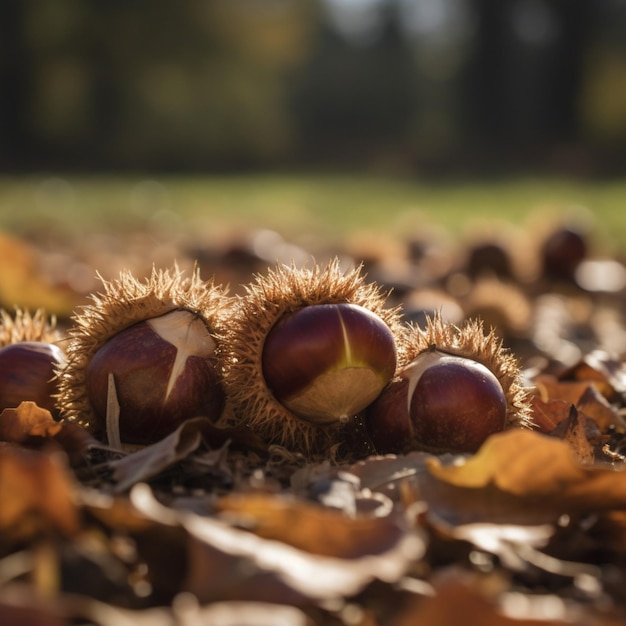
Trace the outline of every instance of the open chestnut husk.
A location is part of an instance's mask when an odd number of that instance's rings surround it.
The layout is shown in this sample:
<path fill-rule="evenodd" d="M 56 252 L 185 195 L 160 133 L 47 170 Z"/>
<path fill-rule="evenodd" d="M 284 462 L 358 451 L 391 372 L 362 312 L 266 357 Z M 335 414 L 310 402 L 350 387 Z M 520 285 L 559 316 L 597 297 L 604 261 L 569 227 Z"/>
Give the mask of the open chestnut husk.
<path fill-rule="evenodd" d="M 372 444 L 378 453 L 400 453 L 415 449 L 431 451 L 476 452 L 489 436 L 512 426 L 531 427 L 530 390 L 525 387 L 517 361 L 492 331 L 485 333 L 481 320 L 468 320 L 460 327 L 444 322 L 438 315 L 429 320 L 426 328 L 408 327 L 405 336 L 405 363 L 399 370 L 397 375 L 367 410 L 364 421 Z"/>
<path fill-rule="evenodd" d="M 257 277 L 234 307 L 225 344 L 225 383 L 235 422 L 247 425 L 265 441 L 308 456 L 325 455 L 340 445 L 344 428 L 375 399 L 395 373 L 398 360 L 396 334 L 400 329 L 398 310 L 385 307 L 385 297 L 376 285 L 366 283 L 358 268 L 343 272 L 336 258 L 325 267 L 315 266 L 311 269 L 280 265 Z"/>
<path fill-rule="evenodd" d="M 173 432 L 185 419 L 202 415 L 217 422 L 226 404 L 218 358 L 221 316 L 229 304 L 222 289 L 201 280 L 197 270 L 188 278 L 176 267 L 174 271 L 153 269 L 152 275 L 142 283 L 125 270 L 116 281 L 103 281 L 104 293 L 92 296 L 92 303 L 75 316 L 73 327 L 68 330 L 67 363 L 59 372 L 59 406 L 63 417 L 82 423 L 98 433 L 105 433 L 111 444 L 113 418 L 116 434 L 122 444 L 149 444 Z"/>
<path fill-rule="evenodd" d="M 64 351 L 59 345 L 61 337 L 56 328 L 55 320 L 47 318 L 42 308 L 33 314 L 27 311 L 18 309 L 13 317 L 5 310 L 0 311 L 0 412 L 6 408 L 14 408 L 24 401 L 32 401 L 42 408 L 49 410 L 56 417 L 58 413 L 55 404 L 57 392 L 56 371 L 65 361 Z"/>

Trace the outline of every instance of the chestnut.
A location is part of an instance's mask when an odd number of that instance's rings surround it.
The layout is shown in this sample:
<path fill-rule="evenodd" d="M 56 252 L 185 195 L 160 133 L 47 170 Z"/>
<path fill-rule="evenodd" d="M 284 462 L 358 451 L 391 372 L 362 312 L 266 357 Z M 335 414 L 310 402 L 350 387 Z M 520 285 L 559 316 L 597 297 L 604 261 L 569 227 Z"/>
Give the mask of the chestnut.
<path fill-rule="evenodd" d="M 394 374 L 401 357 L 397 342 L 402 326 L 398 309 L 386 305 L 386 296 L 375 283 L 366 283 L 359 267 L 345 269 L 336 257 L 325 266 L 301 267 L 279 264 L 246 286 L 246 292 L 229 311 L 227 330 L 222 342 L 223 378 L 229 403 L 231 423 L 246 426 L 266 443 L 309 458 L 327 459 L 351 453 L 347 438 L 360 418 L 359 413 L 374 400 Z"/>
<path fill-rule="evenodd" d="M 222 324 L 231 303 L 224 290 L 210 281 L 202 281 L 197 265 L 189 276 L 175 265 L 169 269 L 153 269 L 151 275 L 140 281 L 128 270 L 123 270 L 115 281 L 102 280 L 103 292 L 91 295 L 92 302 L 77 310 L 69 329 L 66 350 L 67 364 L 58 371 L 59 389 L 58 404 L 62 418 L 82 425 L 99 436 L 105 434 L 109 443 L 116 446 L 127 444 L 150 444 L 173 432 L 186 418 L 204 415 L 218 421 L 225 403 L 219 359 L 219 345 L 223 333 Z"/>
<path fill-rule="evenodd" d="M 109 375 L 113 374 L 119 409 L 119 427 L 121 439 L 126 443 L 144 443 L 160 439 L 175 430 L 185 419 L 202 415 L 216 420 L 223 409 L 225 398 L 221 387 L 215 359 L 216 343 L 203 320 L 192 312 L 182 309 L 172 311 L 164 315 L 139 322 L 114 335 L 97 350 L 87 365 L 85 373 L 85 387 L 97 420 L 101 425 L 105 424 L 107 412 L 107 398 Z"/>
<path fill-rule="evenodd" d="M 394 337 L 390 329 L 379 316 L 362 306 L 346 303 L 309 305 L 281 319 L 269 332 L 262 350 L 262 369 L 265 382 L 276 399 L 299 418 L 321 424 L 349 418 L 360 412 L 376 398 L 395 372 L 397 357 Z"/>
<path fill-rule="evenodd" d="M 514 274 L 513 263 L 509 252 L 503 244 L 497 241 L 485 241 L 476 243 L 469 248 L 466 263 L 466 271 L 468 276 L 474 281 L 484 276 L 495 276 L 500 279 L 506 281 L 515 279 Z"/>
<path fill-rule="evenodd" d="M 415 449 L 432 451 L 475 452 L 489 436 L 510 427 L 532 428 L 530 390 L 525 386 L 518 362 L 492 331 L 485 333 L 480 319 L 468 320 L 459 327 L 444 321 L 440 315 L 428 320 L 426 328 L 409 326 L 402 342 L 402 350 L 405 360 L 394 378 L 365 412 L 364 422 L 372 444 L 378 453 L 400 453 Z"/>
<path fill-rule="evenodd" d="M 55 376 L 56 369 L 64 363 L 65 359 L 63 351 L 55 344 L 37 341 L 20 341 L 0 348 L 0 411 L 6 408 L 15 408 L 23 401 L 32 401 L 42 408 L 46 409 L 56 416 L 58 412 L 55 406 L 55 397 L 58 391 Z"/>
<path fill-rule="evenodd" d="M 544 276 L 549 279 L 567 281 L 574 281 L 576 270 L 580 263 L 587 258 L 589 250 L 589 237 L 587 232 L 580 226 L 565 224 L 553 230 L 546 238 L 541 247 L 541 258 Z"/>
<path fill-rule="evenodd" d="M 370 410 L 371 425 L 370 436 L 377 451 L 398 451 L 409 438 L 420 447 L 433 450 L 451 450 L 467 452 L 475 452 L 490 435 L 503 430 L 506 424 L 507 402 L 502 386 L 494 374 L 484 365 L 470 359 L 433 350 L 421 354 L 403 369 L 398 379 L 389 386 Z"/>

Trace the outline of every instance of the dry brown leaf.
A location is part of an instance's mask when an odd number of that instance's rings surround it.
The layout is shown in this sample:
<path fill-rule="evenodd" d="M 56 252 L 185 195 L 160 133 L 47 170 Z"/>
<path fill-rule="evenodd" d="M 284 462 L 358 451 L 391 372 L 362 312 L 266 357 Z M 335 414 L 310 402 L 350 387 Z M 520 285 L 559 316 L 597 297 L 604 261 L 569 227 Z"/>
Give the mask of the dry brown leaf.
<path fill-rule="evenodd" d="M 559 424 L 557 428 L 552 433 L 553 436 L 558 434 L 562 440 L 568 443 L 574 453 L 579 461 L 584 464 L 592 464 L 595 459 L 595 450 L 590 440 L 598 437 L 599 433 L 595 422 L 585 416 L 572 405 L 568 417 Z"/>
<path fill-rule="evenodd" d="M 614 429 L 618 432 L 624 432 L 626 429 L 626 423 L 623 418 L 619 413 L 600 392 L 595 385 L 591 384 L 584 392 L 579 399 L 576 405 L 578 409 L 588 417 L 594 420 L 601 431 L 606 432 L 610 429 Z"/>
<path fill-rule="evenodd" d="M 42 531 L 73 535 L 79 529 L 79 514 L 75 499 L 76 486 L 64 463 L 64 456 L 58 453 L 48 453 L 5 445 L 0 448 L 0 529 L 4 535 L 4 540 L 31 537 Z"/>
<path fill-rule="evenodd" d="M 432 514 L 428 518 L 428 523 L 441 539 L 447 540 L 464 541 L 469 543 L 476 549 L 482 552 L 497 555 L 500 561 L 508 570 L 521 571 L 526 568 L 527 563 L 522 553 L 527 549 L 539 549 L 544 547 L 553 536 L 555 532 L 555 526 L 551 524 L 514 524 L 483 522 L 452 525 Z"/>
<path fill-rule="evenodd" d="M 202 438 L 194 420 L 185 422 L 171 434 L 158 442 L 140 449 L 119 459 L 113 460 L 108 463 L 109 467 L 113 470 L 113 478 L 116 492 L 121 492 L 126 490 L 136 483 L 152 478 L 188 456 L 200 446 Z"/>
<path fill-rule="evenodd" d="M 204 572 L 213 572 L 217 562 L 223 578 L 228 572 L 241 582 L 241 576 L 247 573 L 259 571 L 258 584 L 263 583 L 274 589 L 277 579 L 289 588 L 294 596 L 315 599 L 339 598 L 356 594 L 375 579 L 390 582 L 398 581 L 410 566 L 423 556 L 425 549 L 424 539 L 416 531 L 408 529 L 393 533 L 388 529 L 389 519 L 377 520 L 393 537 L 363 547 L 358 555 L 350 551 L 352 558 L 345 558 L 314 554 L 275 539 L 263 538 L 251 532 L 234 527 L 222 520 L 197 515 L 189 512 L 170 509 L 158 503 L 147 485 L 139 484 L 132 489 L 130 495 L 132 501 L 139 511 L 153 520 L 184 528 L 195 541 L 189 557 L 196 560 L 186 588 L 201 598 L 215 599 L 210 580 L 198 574 Z M 240 588 L 236 597 L 248 599 L 254 591 Z M 332 527 L 325 527 L 328 533 L 332 533 Z M 222 586 L 227 586 L 222 577 Z"/>
<path fill-rule="evenodd" d="M 102 445 L 95 439 L 91 433 L 78 423 L 66 422 L 62 422 L 60 431 L 54 437 L 54 442 L 61 447 L 68 457 L 69 461 L 72 466 L 78 466 L 83 464 L 89 460 L 89 452 L 94 449 L 107 449 L 107 447 Z"/>
<path fill-rule="evenodd" d="M 464 463 L 444 466 L 438 459 L 432 458 L 426 463 L 429 471 L 440 483 L 476 493 L 482 490 L 490 490 L 492 499 L 504 495 L 525 503 L 544 506 L 546 513 L 586 512 L 626 507 L 626 466 L 621 465 L 616 468 L 607 465 L 591 466 L 581 464 L 567 443 L 538 433 L 520 429 L 503 432 L 489 438 L 476 455 L 466 459 Z"/>
<path fill-rule="evenodd" d="M 347 470 L 358 479 L 362 489 L 367 489 L 374 492 L 381 492 L 396 501 L 402 497 L 402 484 L 415 482 L 417 476 L 426 471 L 425 462 L 432 455 L 422 452 L 411 452 L 405 455 L 390 455 L 379 457 L 370 457 L 354 464 Z"/>
<path fill-rule="evenodd" d="M 236 525 L 246 527 L 260 537 L 283 542 L 306 552 L 342 559 L 355 559 L 371 554 L 379 554 L 392 549 L 400 540 L 405 532 L 393 517 L 373 517 L 365 515 L 350 517 L 339 511 L 291 498 L 262 493 L 234 494 L 221 498 L 217 503 L 217 509 L 225 519 Z"/>
<path fill-rule="evenodd" d="M 142 448 L 121 458 L 109 462 L 109 466 L 113 471 L 116 492 L 123 492 L 136 483 L 150 479 L 190 456 L 194 452 L 204 443 L 211 449 L 217 449 L 229 444 L 242 445 L 256 451 L 263 451 L 263 447 L 253 435 L 241 429 L 235 428 L 219 428 L 214 426 L 208 418 L 199 417 L 186 420 L 172 433 L 158 442 Z"/>
<path fill-rule="evenodd" d="M 561 422 L 569 417 L 570 407 L 574 406 L 596 422 L 599 428 L 604 432 L 613 429 L 623 433 L 625 429 L 625 422 L 619 413 L 600 392 L 595 384 L 587 381 L 561 382 L 552 377 L 543 376 L 538 378 L 536 382 L 536 388 L 537 392 L 531 399 L 533 410 L 533 420 L 538 430 L 545 433 L 551 432 Z"/>
<path fill-rule="evenodd" d="M 33 447 L 41 447 L 46 445 L 55 444 L 65 451 L 72 465 L 77 465 L 85 461 L 91 448 L 98 447 L 98 443 L 88 431 L 78 424 L 55 421 L 50 412 L 31 401 L 24 401 L 16 408 L 6 408 L 0 414 L 0 441 L 15 443 Z"/>
<path fill-rule="evenodd" d="M 492 598 L 460 580 L 451 578 L 437 585 L 435 596 L 417 599 L 395 619 L 391 622 L 390 626 L 455 626 L 468 623 L 483 626 L 565 626 L 572 623 L 565 615 L 565 609 L 561 607 L 560 616 L 552 619 L 533 618 L 523 614 L 523 602 L 516 616 L 507 615 Z M 556 596 L 552 596 L 552 612 L 562 604 Z M 526 609 L 533 604 L 530 597 L 525 605 Z"/>
<path fill-rule="evenodd" d="M 553 431 L 563 420 L 567 419 L 571 411 L 572 403 L 566 400 L 545 398 L 545 401 L 541 396 L 537 395 L 531 398 L 531 403 L 533 414 L 533 421 L 536 427 L 540 432 L 549 433 Z"/>
<path fill-rule="evenodd" d="M 592 382 L 605 397 L 612 401 L 626 397 L 626 364 L 620 359 L 603 350 L 598 349 L 586 354 L 575 364 L 560 374 L 559 379 L 564 380 L 583 381 Z"/>
<path fill-rule="evenodd" d="M 561 400 L 576 405 L 581 397 L 587 390 L 591 383 L 588 381 L 560 381 L 557 377 L 550 375 L 539 375 L 532 381 L 537 393 L 540 397 L 542 401 L 547 402 L 551 400 Z"/>
<path fill-rule="evenodd" d="M 0 414 L 0 440 L 8 442 L 22 443 L 33 437 L 51 438 L 58 434 L 62 428 L 60 423 L 55 421 L 49 411 L 40 407 L 32 401 L 24 401 L 16 408 L 6 408 Z"/>

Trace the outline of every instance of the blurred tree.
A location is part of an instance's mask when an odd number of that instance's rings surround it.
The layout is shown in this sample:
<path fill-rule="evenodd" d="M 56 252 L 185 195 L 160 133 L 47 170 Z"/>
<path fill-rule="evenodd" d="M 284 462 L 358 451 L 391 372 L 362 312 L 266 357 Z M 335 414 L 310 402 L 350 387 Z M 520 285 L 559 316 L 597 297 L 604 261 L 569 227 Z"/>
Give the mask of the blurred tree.
<path fill-rule="evenodd" d="M 594 3 L 583 0 L 470 0 L 476 19 L 477 27 L 473 49 L 469 58 L 463 98 L 466 104 L 466 120 L 464 125 L 475 143 L 494 150 L 498 155 L 509 154 L 561 142 L 573 142 L 580 138 L 579 98 L 584 72 L 584 57 L 589 29 L 594 12 Z"/>
<path fill-rule="evenodd" d="M 30 159 L 31 131 L 29 127 L 27 114 L 30 99 L 29 86 L 31 76 L 29 70 L 30 62 L 24 32 L 26 7 L 22 0 L 7 0 L 3 3 L 0 21 L 0 166 L 10 169 L 15 163 L 27 163 Z"/>
<path fill-rule="evenodd" d="M 585 53 L 585 63 L 586 71 L 582 89 L 580 113 L 585 134 L 585 140 L 589 145 L 613 152 L 623 151 L 626 140 L 626 2 L 618 0 L 604 1 L 598 8 L 598 15 L 595 36 Z"/>
<path fill-rule="evenodd" d="M 375 152 L 406 144 L 416 105 L 415 82 L 415 67 L 409 46 L 401 31 L 396 3 L 388 2 L 380 6 L 378 31 L 363 41 L 352 41 L 339 32 L 333 24 L 321 15 L 315 48 L 311 57 L 293 72 L 293 111 L 299 134 L 301 150 L 312 151 L 315 158 L 334 160 L 347 158 L 362 161 L 364 157 L 371 160 Z"/>
<path fill-rule="evenodd" d="M 303 164 L 361 166 L 374 163 L 392 164 L 473 170 L 482 162 L 504 167 L 546 166 L 558 151 L 609 156 L 615 167 L 626 160 L 626 2 L 620 0 L 234 0 L 33 0 L 6 0 L 0 7 L 0 165 L 4 170 L 45 168 L 138 169 L 243 169 Z"/>

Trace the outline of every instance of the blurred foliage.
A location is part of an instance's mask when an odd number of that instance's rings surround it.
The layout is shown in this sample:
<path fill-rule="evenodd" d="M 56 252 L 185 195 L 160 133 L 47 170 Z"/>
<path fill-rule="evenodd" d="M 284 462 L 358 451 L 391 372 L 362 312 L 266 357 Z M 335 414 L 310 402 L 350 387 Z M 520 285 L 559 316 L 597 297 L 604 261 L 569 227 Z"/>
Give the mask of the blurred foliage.
<path fill-rule="evenodd" d="M 73 235 L 89 248 L 94 237 L 107 232 L 137 231 L 150 233 L 155 250 L 162 244 L 192 235 L 205 245 L 239 231 L 244 233 L 252 229 L 275 229 L 288 239 L 308 247 L 332 247 L 368 232 L 383 242 L 388 237 L 405 237 L 410 233 L 446 232 L 458 237 L 474 231 L 487 233 L 519 226 L 531 236 L 539 232 L 538 225 L 562 215 L 590 222 L 602 254 L 609 254 L 611 245 L 623 248 L 626 243 L 626 213 L 621 209 L 626 192 L 626 182 L 559 178 L 513 178 L 499 181 L 461 180 L 442 182 L 378 176 L 306 174 L 262 174 L 222 176 L 188 175 L 146 176 L 141 175 L 48 177 L 34 176 L 0 177 L 0 230 L 41 241 Z M 118 244 L 109 243 L 115 251 Z"/>
<path fill-rule="evenodd" d="M 5 171 L 76 169 L 236 170 L 258 168 L 365 166 L 378 172 L 455 171 L 475 173 L 478 168 L 546 168 L 577 173 L 615 173 L 626 160 L 626 4 L 621 0 L 370 0 L 212 0 L 148 1 L 9 0 L 0 7 L 0 165 Z"/>

